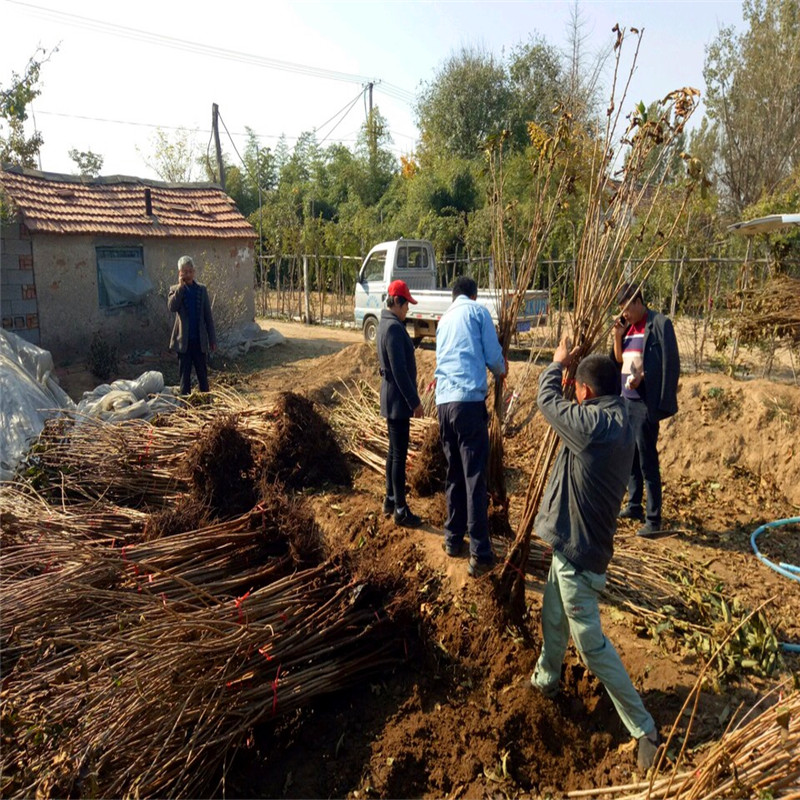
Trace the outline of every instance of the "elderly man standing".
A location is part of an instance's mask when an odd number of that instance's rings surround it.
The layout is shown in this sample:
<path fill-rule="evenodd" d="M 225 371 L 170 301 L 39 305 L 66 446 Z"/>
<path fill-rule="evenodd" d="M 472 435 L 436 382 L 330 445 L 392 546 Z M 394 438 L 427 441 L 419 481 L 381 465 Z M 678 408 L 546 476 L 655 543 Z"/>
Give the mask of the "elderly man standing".
<path fill-rule="evenodd" d="M 177 352 L 179 361 L 180 387 L 181 394 L 188 395 L 191 390 L 191 373 L 194 366 L 200 391 L 205 392 L 209 391 L 206 357 L 208 352 L 216 350 L 216 335 L 208 292 L 205 286 L 195 281 L 195 271 L 193 260 L 188 256 L 182 256 L 178 262 L 178 284 L 171 286 L 168 295 L 168 310 L 176 314 L 169 346 Z"/>
<path fill-rule="evenodd" d="M 495 562 L 488 531 L 488 499 L 486 473 L 489 451 L 488 414 L 485 402 L 488 388 L 486 367 L 498 378 L 505 375 L 507 366 L 491 316 L 486 308 L 477 303 L 477 284 L 471 277 L 458 277 L 452 286 L 453 303 L 439 321 L 436 340 L 436 400 L 442 446 L 447 460 L 446 492 L 447 508 L 444 549 L 449 556 L 459 556 L 463 550 L 464 536 L 468 534 L 470 553 L 468 575 L 477 577 L 490 570 Z"/>
<path fill-rule="evenodd" d="M 405 325 L 409 304 L 416 304 L 406 283 L 400 279 L 388 285 L 386 307 L 382 311 L 377 333 L 376 346 L 381 377 L 380 404 L 380 413 L 387 421 L 389 444 L 386 462 L 386 493 L 383 506 L 384 514 L 393 516 L 396 525 L 412 528 L 422 525 L 422 519 L 411 511 L 406 502 L 406 463 L 410 434 L 410 417 L 420 418 L 424 415 L 416 384 L 417 376 L 414 347 Z"/>

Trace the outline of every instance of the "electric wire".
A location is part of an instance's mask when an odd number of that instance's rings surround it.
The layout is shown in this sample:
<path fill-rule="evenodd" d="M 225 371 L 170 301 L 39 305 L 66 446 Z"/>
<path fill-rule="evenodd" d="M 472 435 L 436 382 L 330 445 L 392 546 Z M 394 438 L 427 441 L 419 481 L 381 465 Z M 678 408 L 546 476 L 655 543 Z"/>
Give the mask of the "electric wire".
<path fill-rule="evenodd" d="M 151 32 L 66 12 L 16 0 L 5 0 L 5 2 L 18 6 L 34 16 L 47 19 L 52 19 L 71 26 L 153 44 L 169 48 L 251 65 L 325 79 L 348 82 L 380 84 L 387 95 L 406 103 L 414 102 L 414 94 L 398 86 L 361 75 L 280 60 Z"/>

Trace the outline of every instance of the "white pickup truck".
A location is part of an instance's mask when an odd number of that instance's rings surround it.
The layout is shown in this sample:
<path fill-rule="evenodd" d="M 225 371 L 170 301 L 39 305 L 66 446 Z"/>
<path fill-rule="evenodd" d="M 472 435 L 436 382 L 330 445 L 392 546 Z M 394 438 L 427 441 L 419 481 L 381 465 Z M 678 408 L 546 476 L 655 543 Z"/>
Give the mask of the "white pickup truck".
<path fill-rule="evenodd" d="M 361 266 L 355 290 L 354 314 L 356 323 L 362 326 L 365 341 L 375 342 L 380 314 L 385 305 L 387 287 L 394 280 L 399 279 L 406 282 L 417 305 L 410 305 L 406 320 L 407 327 L 413 325 L 412 337 L 417 341 L 427 336 L 435 337 L 438 322 L 452 302 L 451 289 L 436 289 L 437 271 L 432 243 L 424 240 L 400 239 L 379 244 L 372 248 Z M 517 331 L 522 332 L 545 322 L 548 308 L 548 292 L 541 290 L 528 290 L 517 323 Z M 487 288 L 478 291 L 478 301 L 488 309 L 494 321 L 498 321 L 497 307 L 498 293 Z"/>

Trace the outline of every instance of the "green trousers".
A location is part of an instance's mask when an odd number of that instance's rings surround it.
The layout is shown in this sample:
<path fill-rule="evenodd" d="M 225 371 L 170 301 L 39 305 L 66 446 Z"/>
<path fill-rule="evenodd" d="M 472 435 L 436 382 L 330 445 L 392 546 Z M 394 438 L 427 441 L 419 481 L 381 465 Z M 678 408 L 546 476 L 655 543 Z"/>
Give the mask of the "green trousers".
<path fill-rule="evenodd" d="M 654 720 L 645 707 L 612 643 L 605 637 L 602 630 L 598 602 L 599 593 L 605 587 L 606 575 L 577 569 L 559 551 L 554 551 L 543 598 L 542 619 L 543 646 L 531 682 L 546 695 L 553 695 L 558 689 L 563 661 L 570 634 L 583 661 L 589 669 L 604 685 L 623 723 L 632 736 L 638 738 L 650 734 L 655 728 Z"/>

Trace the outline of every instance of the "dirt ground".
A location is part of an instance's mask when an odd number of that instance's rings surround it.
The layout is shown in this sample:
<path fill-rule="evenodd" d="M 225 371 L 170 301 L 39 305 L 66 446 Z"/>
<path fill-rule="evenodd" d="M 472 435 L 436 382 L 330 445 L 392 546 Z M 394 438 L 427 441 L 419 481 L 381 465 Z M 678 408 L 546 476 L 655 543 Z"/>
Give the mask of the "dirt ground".
<path fill-rule="evenodd" d="M 419 530 L 398 529 L 380 513 L 384 479 L 377 472 L 353 460 L 353 489 L 320 491 L 307 498 L 332 548 L 356 549 L 401 576 L 419 601 L 418 629 L 408 632 L 407 663 L 365 686 L 329 698 L 256 732 L 228 768 L 225 793 L 231 797 L 563 797 L 569 792 L 637 781 L 635 751 L 600 683 L 583 668 L 573 648 L 568 652 L 561 695 L 553 702 L 532 694 L 527 684 L 539 650 L 538 616 L 547 559 L 530 562 L 526 594 L 531 617 L 527 635 L 497 623 L 491 576 L 468 579 L 465 558 L 450 559 L 441 550 L 444 497 L 410 497 L 411 507 L 427 521 Z M 749 535 L 761 523 L 800 515 L 800 387 L 762 380 L 736 381 L 721 374 L 699 372 L 681 377 L 678 415 L 663 425 L 660 438 L 666 522 L 675 533 L 659 540 L 637 540 L 633 523 L 621 523 L 616 540 L 628 563 L 647 564 L 667 555 L 714 576 L 721 594 L 751 610 L 766 601 L 765 612 L 780 641 L 800 643 L 800 589 L 761 562 L 752 552 Z M 270 402 L 287 389 L 304 395 L 330 411 L 344 382 L 362 381 L 379 386 L 375 354 L 357 331 L 270 320 L 261 324 L 281 331 L 287 341 L 270 349 L 253 352 L 210 377 L 230 384 L 257 403 Z M 651 636 L 631 608 L 610 601 L 603 606 L 604 625 L 664 737 L 676 721 L 679 734 L 688 722 L 679 712 L 701 669 L 698 655 L 677 638 Z M 517 523 L 533 459 L 544 427 L 535 409 L 535 380 L 541 368 L 520 351 L 511 359 L 508 389 L 519 392 L 505 447 L 512 527 Z M 800 665 L 799 657 L 786 654 L 782 668 L 771 676 L 739 675 L 703 691 L 689 741 L 690 759 L 700 756 L 703 744 L 718 739 L 738 707 L 746 709 Z M 798 526 L 764 533 L 758 545 L 771 560 L 800 564 Z M 436 357 L 431 343 L 416 350 L 421 380 L 431 379 Z M 75 372 L 59 377 L 74 398 L 93 385 L 90 378 Z M 129 365 L 131 378 L 155 365 Z M 509 542 L 493 542 L 501 560 Z"/>

